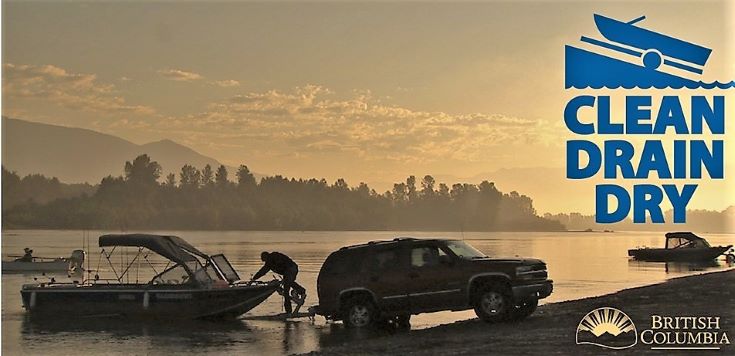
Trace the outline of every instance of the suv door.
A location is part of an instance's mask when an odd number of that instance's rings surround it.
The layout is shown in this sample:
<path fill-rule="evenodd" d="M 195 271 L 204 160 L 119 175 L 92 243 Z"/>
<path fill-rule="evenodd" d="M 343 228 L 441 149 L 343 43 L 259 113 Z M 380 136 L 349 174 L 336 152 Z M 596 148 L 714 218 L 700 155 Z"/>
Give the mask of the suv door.
<path fill-rule="evenodd" d="M 366 288 L 373 292 L 379 307 L 382 311 L 388 311 L 403 312 L 409 310 L 409 304 L 406 283 L 408 276 L 408 260 L 404 249 L 399 246 L 390 246 L 386 248 L 376 249 L 369 252 L 363 265 L 363 274 Z"/>
<path fill-rule="evenodd" d="M 410 304 L 413 313 L 449 309 L 462 305 L 465 301 L 463 290 L 463 286 L 466 282 L 466 278 L 463 274 L 461 268 L 456 262 L 455 258 L 444 248 L 436 244 L 420 244 L 412 246 L 409 252 L 410 266 L 409 274 L 411 289 L 409 293 Z"/>

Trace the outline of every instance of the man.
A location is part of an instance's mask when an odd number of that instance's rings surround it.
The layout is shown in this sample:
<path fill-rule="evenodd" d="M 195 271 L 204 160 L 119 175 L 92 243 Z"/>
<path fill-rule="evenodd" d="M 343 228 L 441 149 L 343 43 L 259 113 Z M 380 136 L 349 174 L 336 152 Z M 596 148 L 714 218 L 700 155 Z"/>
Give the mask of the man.
<path fill-rule="evenodd" d="M 295 280 L 298 273 L 298 266 L 290 257 L 278 252 L 261 252 L 261 259 L 265 265 L 253 276 L 252 280 L 257 280 L 269 271 L 282 275 L 284 306 L 287 315 L 292 315 L 291 296 L 291 287 L 301 296 L 297 302 L 297 310 L 302 305 L 306 295 L 306 289 L 298 284 Z"/>
<path fill-rule="evenodd" d="M 16 259 L 15 261 L 20 262 L 33 262 L 33 255 L 32 257 L 33 250 L 26 247 L 25 249 L 24 247 L 24 255 L 21 257 Z"/>

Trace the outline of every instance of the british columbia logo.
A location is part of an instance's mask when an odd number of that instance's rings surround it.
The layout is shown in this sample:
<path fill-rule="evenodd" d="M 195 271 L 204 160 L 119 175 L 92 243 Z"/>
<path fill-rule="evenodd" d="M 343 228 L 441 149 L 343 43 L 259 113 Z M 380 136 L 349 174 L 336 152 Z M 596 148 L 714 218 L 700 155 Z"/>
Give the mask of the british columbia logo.
<path fill-rule="evenodd" d="M 638 338 L 638 333 L 635 325 L 629 316 L 623 312 L 617 309 L 609 307 L 602 307 L 594 310 L 585 315 L 578 325 L 576 332 L 576 344 L 589 344 L 611 349 L 624 349 L 632 347 L 636 345 Z"/>
<path fill-rule="evenodd" d="M 593 310 L 585 315 L 579 323 L 576 330 L 576 345 L 593 345 L 604 348 L 618 350 L 626 349 L 636 346 L 640 339 L 640 345 L 655 350 L 720 350 L 731 345 L 727 331 L 722 329 L 719 316 L 680 316 L 650 315 L 650 327 L 639 330 L 631 318 L 624 312 L 618 309 L 610 307 L 602 307 Z"/>

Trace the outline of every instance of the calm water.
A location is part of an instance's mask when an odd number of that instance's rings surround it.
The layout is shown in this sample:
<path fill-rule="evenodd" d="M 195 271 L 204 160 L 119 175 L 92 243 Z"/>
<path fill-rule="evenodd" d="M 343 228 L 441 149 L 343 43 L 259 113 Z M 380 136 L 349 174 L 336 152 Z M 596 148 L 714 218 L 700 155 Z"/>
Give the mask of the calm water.
<path fill-rule="evenodd" d="M 710 270 L 728 268 L 722 260 L 711 266 L 697 266 L 682 264 L 647 263 L 628 261 L 627 249 L 639 246 L 659 246 L 664 242 L 661 233 L 491 233 L 360 232 L 160 232 L 181 236 L 206 253 L 224 252 L 243 278 L 247 278 L 260 267 L 259 252 L 264 250 L 285 252 L 300 265 L 299 282 L 308 289 L 307 306 L 318 303 L 315 290 L 318 271 L 327 254 L 342 246 L 379 239 L 391 239 L 398 236 L 463 238 L 490 256 L 521 256 L 542 258 L 548 263 L 550 277 L 555 280 L 555 291 L 545 302 L 553 302 L 603 294 L 629 287 L 659 282 L 668 278 Z M 2 351 L 11 354 L 131 354 L 195 352 L 204 353 L 285 354 L 307 352 L 328 345 L 348 342 L 356 338 L 387 337 L 386 332 L 359 332 L 344 329 L 340 323 L 329 324 L 319 317 L 313 324 L 307 320 L 290 322 L 259 320 L 241 320 L 230 322 L 194 322 L 173 324 L 129 322 L 114 319 L 85 321 L 63 320 L 41 324 L 28 320 L 21 305 L 19 290 L 23 283 L 33 282 L 33 275 L 2 274 Z M 84 233 L 80 231 L 4 231 L 2 235 L 2 255 L 4 260 L 28 247 L 33 248 L 35 256 L 68 256 L 73 249 L 81 248 Z M 473 312 L 440 312 L 412 317 L 412 328 L 417 329 L 474 317 Z M 274 295 L 246 315 L 254 316 L 282 313 L 282 301 L 278 295 Z M 92 269 L 104 269 L 105 260 L 98 264 L 100 254 L 96 244 L 96 237 L 105 232 L 89 232 L 92 248 L 88 258 Z M 735 244 L 735 235 L 705 235 L 712 245 Z M 142 283 L 149 276 L 141 271 L 137 277 Z M 137 275 L 131 274 L 131 283 Z"/>

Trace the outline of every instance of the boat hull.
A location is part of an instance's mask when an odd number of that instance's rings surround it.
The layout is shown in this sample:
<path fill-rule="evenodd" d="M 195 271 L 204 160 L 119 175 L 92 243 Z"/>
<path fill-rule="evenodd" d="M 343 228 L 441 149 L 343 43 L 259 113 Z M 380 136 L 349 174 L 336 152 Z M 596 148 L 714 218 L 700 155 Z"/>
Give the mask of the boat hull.
<path fill-rule="evenodd" d="M 718 247 L 700 248 L 687 248 L 675 249 L 653 248 L 630 249 L 627 254 L 637 260 L 655 262 L 687 262 L 712 261 L 732 247 L 730 246 L 716 246 Z"/>
<path fill-rule="evenodd" d="M 120 316 L 134 318 L 171 319 L 224 318 L 235 318 L 243 314 L 261 303 L 277 290 L 277 282 L 259 285 L 237 285 L 216 289 L 196 289 L 174 286 L 161 287 L 145 285 L 119 285 L 65 286 L 24 287 L 21 293 L 24 307 L 32 316 L 65 317 L 91 317 Z"/>
<path fill-rule="evenodd" d="M 628 45 L 642 50 L 655 49 L 665 55 L 704 67 L 711 53 L 711 49 L 639 27 L 597 14 L 595 14 L 594 19 L 600 33 L 608 40 Z"/>
<path fill-rule="evenodd" d="M 69 268 L 69 261 L 65 260 L 55 260 L 53 261 L 30 262 L 12 261 L 2 261 L 2 273 L 12 273 L 55 272 L 66 272 Z"/>

